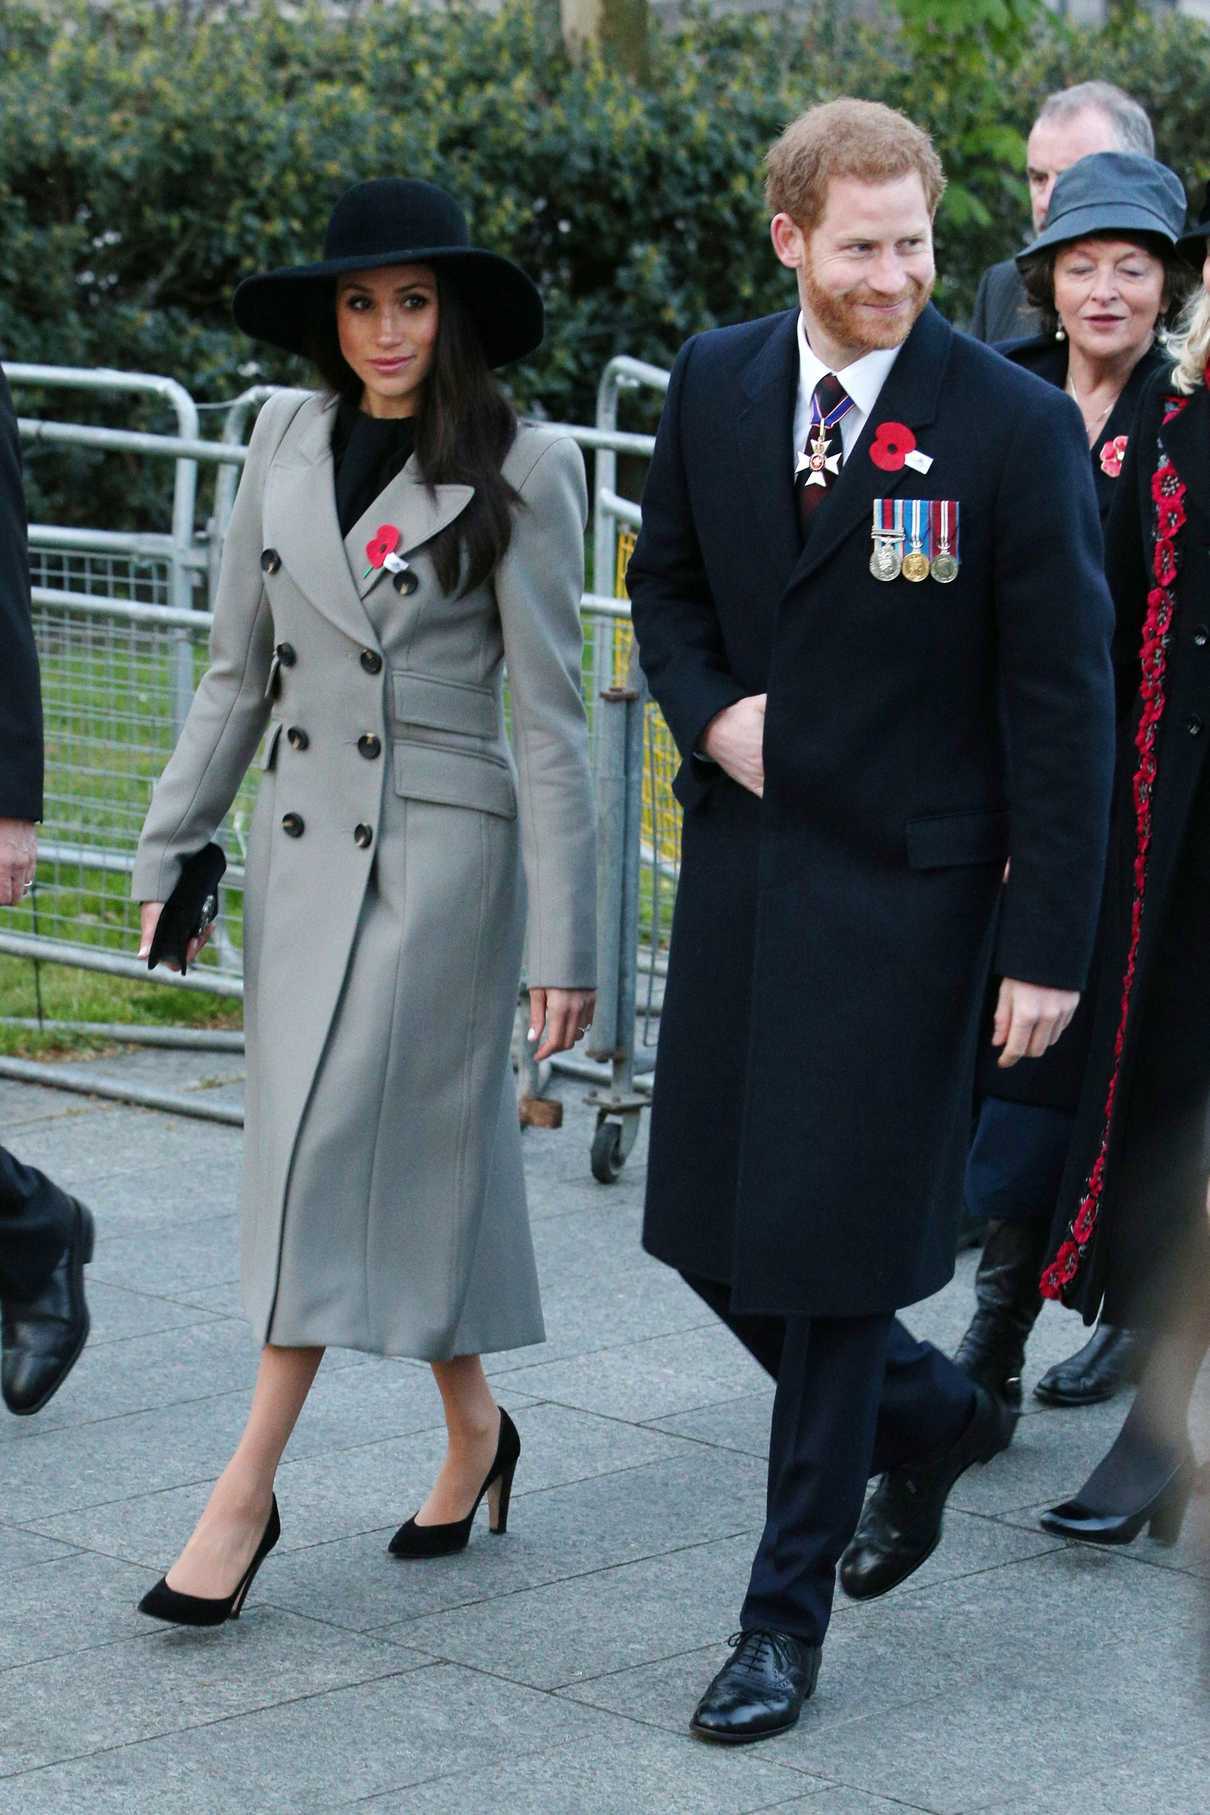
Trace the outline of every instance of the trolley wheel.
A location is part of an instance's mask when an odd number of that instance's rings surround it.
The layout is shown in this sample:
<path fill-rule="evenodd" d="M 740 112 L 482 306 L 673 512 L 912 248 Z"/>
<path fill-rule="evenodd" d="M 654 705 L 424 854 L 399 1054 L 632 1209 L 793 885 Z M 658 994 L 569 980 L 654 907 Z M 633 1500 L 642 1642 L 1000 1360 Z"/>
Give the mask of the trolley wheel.
<path fill-rule="evenodd" d="M 602 1120 L 595 1131 L 591 1151 L 591 1169 L 595 1179 L 604 1184 L 616 1181 L 624 1167 L 623 1132 L 620 1123 Z"/>

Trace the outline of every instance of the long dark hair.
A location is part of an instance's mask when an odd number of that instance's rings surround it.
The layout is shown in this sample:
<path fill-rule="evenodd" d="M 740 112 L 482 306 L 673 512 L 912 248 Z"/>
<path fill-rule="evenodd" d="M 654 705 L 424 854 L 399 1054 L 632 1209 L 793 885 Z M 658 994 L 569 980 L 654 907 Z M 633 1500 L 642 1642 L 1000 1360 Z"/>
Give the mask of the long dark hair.
<path fill-rule="evenodd" d="M 416 458 L 427 486 L 452 483 L 474 487 L 475 496 L 465 510 L 432 540 L 427 548 L 446 593 L 468 593 L 487 579 L 505 556 L 513 533 L 510 507 L 521 502 L 519 495 L 503 476 L 501 467 L 517 431 L 517 417 L 488 364 L 474 321 L 456 287 L 434 267 L 438 293 L 439 319 L 434 361 L 416 417 Z M 335 308 L 335 285 L 325 285 L 315 299 L 309 334 L 309 353 L 328 392 L 359 404 L 363 385 L 340 351 Z"/>

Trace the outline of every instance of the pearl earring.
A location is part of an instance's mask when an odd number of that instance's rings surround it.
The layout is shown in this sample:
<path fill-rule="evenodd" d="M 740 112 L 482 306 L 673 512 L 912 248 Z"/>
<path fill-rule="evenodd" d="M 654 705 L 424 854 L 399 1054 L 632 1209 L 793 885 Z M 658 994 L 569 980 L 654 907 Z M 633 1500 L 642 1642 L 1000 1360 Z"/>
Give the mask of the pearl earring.
<path fill-rule="evenodd" d="M 1063 342 L 1066 338 L 1065 330 L 1061 323 L 1056 328 L 1054 336 L 1056 342 Z"/>

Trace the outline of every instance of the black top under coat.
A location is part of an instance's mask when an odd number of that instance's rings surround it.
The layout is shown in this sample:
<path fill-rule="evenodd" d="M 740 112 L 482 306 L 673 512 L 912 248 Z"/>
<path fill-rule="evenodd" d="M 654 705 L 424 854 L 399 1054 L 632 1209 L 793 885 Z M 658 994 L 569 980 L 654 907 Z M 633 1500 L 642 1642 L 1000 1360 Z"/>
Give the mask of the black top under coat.
<path fill-rule="evenodd" d="M 348 400 L 339 401 L 332 437 L 337 515 L 342 536 L 346 536 L 406 464 L 417 443 L 415 417 L 375 418 Z"/>

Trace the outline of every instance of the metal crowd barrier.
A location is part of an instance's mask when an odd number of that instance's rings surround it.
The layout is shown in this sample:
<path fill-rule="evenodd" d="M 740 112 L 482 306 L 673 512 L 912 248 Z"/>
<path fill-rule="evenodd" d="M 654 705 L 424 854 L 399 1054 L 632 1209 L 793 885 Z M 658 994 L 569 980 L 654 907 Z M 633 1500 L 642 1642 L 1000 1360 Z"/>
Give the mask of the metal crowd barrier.
<path fill-rule="evenodd" d="M 270 390 L 254 386 L 228 406 L 218 441 L 199 439 L 197 407 L 175 381 L 144 375 L 15 365 L 6 369 L 14 390 L 29 385 L 143 392 L 163 397 L 177 411 L 177 436 L 20 418 L 24 439 L 121 449 L 175 462 L 172 531 L 167 536 L 33 525 L 30 534 L 35 626 L 42 667 L 47 753 L 47 796 L 37 889 L 0 921 L 0 952 L 146 980 L 147 970 L 135 957 L 139 913 L 128 892 L 134 852 L 151 786 L 169 756 L 206 660 L 211 613 L 198 607 L 212 592 L 253 413 Z M 618 455 L 650 456 L 653 439 L 617 428 L 618 394 L 639 384 L 663 390 L 668 375 L 637 360 L 617 359 L 602 376 L 596 424 L 568 430 L 593 457 L 593 590 L 583 596 L 585 698 L 598 800 L 600 892 L 600 1003 L 589 1048 L 557 1059 L 556 1067 L 591 1084 L 598 1118 L 591 1163 L 598 1179 L 615 1178 L 632 1147 L 649 1093 L 642 1076 L 651 1071 L 677 862 L 679 818 L 667 788 L 673 747 L 666 726 L 641 692 L 623 580 L 639 511 L 617 491 Z M 219 834 L 229 858 L 214 940 L 195 968 L 173 985 L 231 996 L 242 995 L 242 866 L 256 787 L 252 771 Z M 214 475 L 213 510 L 202 533 L 195 532 L 199 468 Z M 637 1017 L 640 974 L 644 977 L 642 1015 Z"/>

